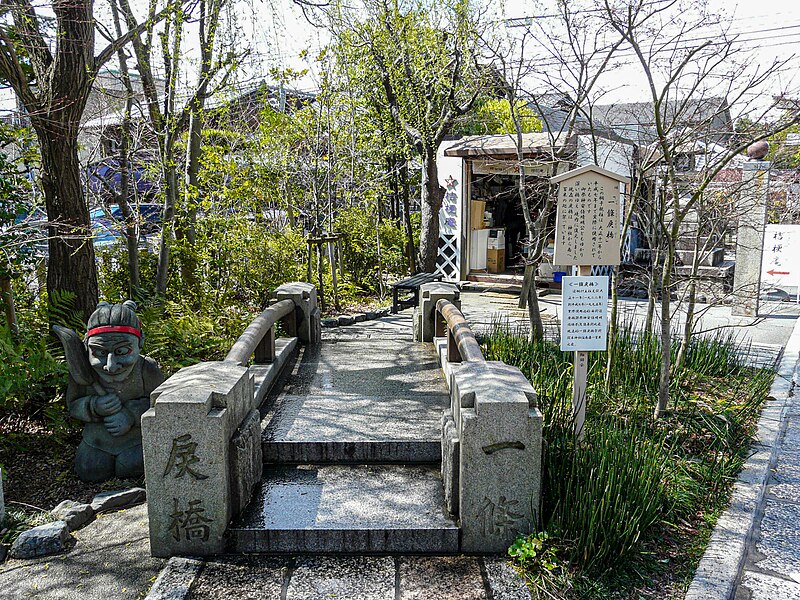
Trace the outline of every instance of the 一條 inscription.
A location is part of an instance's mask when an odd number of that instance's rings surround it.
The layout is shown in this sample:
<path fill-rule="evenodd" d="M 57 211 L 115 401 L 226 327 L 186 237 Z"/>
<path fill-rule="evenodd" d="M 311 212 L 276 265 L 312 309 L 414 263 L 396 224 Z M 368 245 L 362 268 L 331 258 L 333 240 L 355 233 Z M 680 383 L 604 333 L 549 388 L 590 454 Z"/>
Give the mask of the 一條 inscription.
<path fill-rule="evenodd" d="M 517 532 L 516 522 L 525 516 L 521 513 L 516 512 L 519 500 L 507 500 L 506 497 L 501 495 L 496 503 L 489 498 L 485 497 L 480 509 L 482 524 L 482 531 L 484 536 L 493 535 L 500 535 L 507 537 Z"/>

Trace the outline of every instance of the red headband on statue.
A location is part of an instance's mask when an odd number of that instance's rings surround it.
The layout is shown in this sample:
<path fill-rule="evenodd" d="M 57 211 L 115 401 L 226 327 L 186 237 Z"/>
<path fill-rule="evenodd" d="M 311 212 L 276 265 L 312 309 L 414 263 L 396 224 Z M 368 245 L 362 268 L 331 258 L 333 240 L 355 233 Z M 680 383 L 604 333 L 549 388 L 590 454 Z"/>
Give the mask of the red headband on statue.
<path fill-rule="evenodd" d="M 92 336 L 104 333 L 125 333 L 132 334 L 141 339 L 142 335 L 141 330 L 135 327 L 119 325 L 108 325 L 106 326 L 101 326 L 93 328 L 87 331 L 86 336 L 87 339 Z"/>

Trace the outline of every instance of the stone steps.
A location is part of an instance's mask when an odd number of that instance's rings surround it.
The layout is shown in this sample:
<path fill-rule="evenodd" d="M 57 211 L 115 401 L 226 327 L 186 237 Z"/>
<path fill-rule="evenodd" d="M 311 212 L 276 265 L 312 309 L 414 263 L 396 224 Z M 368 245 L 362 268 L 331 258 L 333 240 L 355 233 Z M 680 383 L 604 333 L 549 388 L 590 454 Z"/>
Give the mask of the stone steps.
<path fill-rule="evenodd" d="M 414 393 L 401 398 L 389 396 L 331 393 L 310 395 L 283 394 L 264 418 L 265 425 L 262 434 L 263 459 L 266 464 L 349 463 L 432 463 L 441 461 L 441 448 L 439 424 L 446 399 L 441 393 Z"/>
<path fill-rule="evenodd" d="M 453 554 L 459 552 L 459 528 L 443 510 L 443 490 L 438 466 L 424 465 L 305 465 L 296 467 L 280 466 L 266 468 L 257 494 L 246 510 L 228 529 L 228 548 L 230 552 L 279 554 L 290 553 L 403 554 L 413 553 L 434 554 Z"/>
<path fill-rule="evenodd" d="M 329 335 L 317 350 L 305 353 L 262 418 L 263 477 L 248 508 L 227 530 L 228 551 L 239 553 L 282 554 L 453 554 L 459 551 L 460 530 L 445 512 L 441 473 L 441 415 L 449 400 L 446 384 L 432 348 L 410 342 L 411 318 L 405 317 L 394 322 L 348 328 L 352 336 Z"/>

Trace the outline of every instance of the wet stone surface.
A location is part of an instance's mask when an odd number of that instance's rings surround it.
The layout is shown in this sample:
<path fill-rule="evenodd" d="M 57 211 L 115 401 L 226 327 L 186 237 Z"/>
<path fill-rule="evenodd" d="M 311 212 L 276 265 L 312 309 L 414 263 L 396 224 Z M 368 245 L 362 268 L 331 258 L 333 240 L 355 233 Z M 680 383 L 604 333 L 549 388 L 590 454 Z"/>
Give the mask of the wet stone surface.
<path fill-rule="evenodd" d="M 394 600 L 394 589 L 395 575 L 394 560 L 390 557 L 357 557 L 312 557 L 298 558 L 287 589 L 286 600 L 318 600 L 336 598 L 347 598 L 369 600 Z"/>
<path fill-rule="evenodd" d="M 235 597 L 241 600 L 254 600 L 271 598 L 280 599 L 289 562 L 289 558 L 278 558 L 254 556 L 226 556 L 207 561 L 196 580 L 188 599 L 221 600 Z"/>
<path fill-rule="evenodd" d="M 435 598 L 441 600 L 480 600 L 488 598 L 481 573 L 478 558 L 472 557 L 437 557 L 399 557 L 400 595 L 401 600 L 427 600 Z"/>
<path fill-rule="evenodd" d="M 256 496 L 240 519 L 232 524 L 229 534 L 234 548 L 241 552 L 340 552 L 344 549 L 352 553 L 395 552 L 428 552 L 451 553 L 458 550 L 458 531 L 454 522 L 445 515 L 442 506 L 443 493 L 438 468 L 429 466 L 348 466 L 338 465 L 320 466 L 307 465 L 299 467 L 265 468 L 264 478 Z"/>

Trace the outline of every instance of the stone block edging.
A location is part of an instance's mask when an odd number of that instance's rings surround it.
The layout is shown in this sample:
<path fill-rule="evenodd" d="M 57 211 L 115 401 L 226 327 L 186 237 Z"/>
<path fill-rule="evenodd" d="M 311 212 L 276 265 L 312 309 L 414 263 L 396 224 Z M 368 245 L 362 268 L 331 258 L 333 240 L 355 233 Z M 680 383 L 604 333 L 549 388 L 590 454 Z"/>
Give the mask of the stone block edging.
<path fill-rule="evenodd" d="M 776 461 L 780 438 L 787 412 L 792 405 L 795 395 L 793 390 L 798 383 L 798 368 L 800 364 L 800 319 L 798 319 L 785 348 L 774 380 L 758 423 L 754 452 L 745 464 L 735 483 L 729 507 L 719 518 L 684 600 L 730 600 L 734 595 L 756 523 L 758 511 L 763 502 L 771 468 Z"/>
<path fill-rule="evenodd" d="M 321 326 L 324 328 L 331 328 L 351 325 L 369 320 L 373 320 L 391 315 L 391 311 L 390 307 L 385 307 L 362 313 L 358 313 L 351 315 L 341 315 L 334 317 L 321 318 Z"/>
<path fill-rule="evenodd" d="M 199 558 L 171 557 L 161 571 L 144 600 L 183 600 L 187 598 L 204 564 L 203 560 Z"/>

